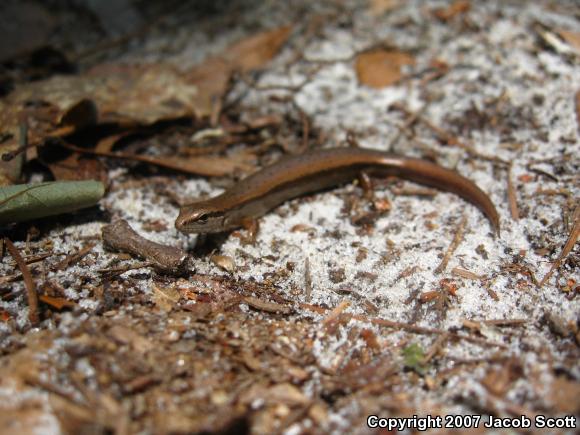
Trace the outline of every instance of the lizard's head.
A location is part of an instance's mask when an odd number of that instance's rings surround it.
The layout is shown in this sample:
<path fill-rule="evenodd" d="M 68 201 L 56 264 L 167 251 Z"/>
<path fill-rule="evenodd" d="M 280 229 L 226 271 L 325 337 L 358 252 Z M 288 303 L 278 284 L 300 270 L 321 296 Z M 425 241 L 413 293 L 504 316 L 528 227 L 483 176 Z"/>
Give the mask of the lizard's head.
<path fill-rule="evenodd" d="M 224 223 L 224 213 L 212 206 L 206 201 L 200 201 L 195 203 L 189 204 L 182 207 L 175 222 L 176 229 L 184 233 L 218 233 L 226 230 Z"/>

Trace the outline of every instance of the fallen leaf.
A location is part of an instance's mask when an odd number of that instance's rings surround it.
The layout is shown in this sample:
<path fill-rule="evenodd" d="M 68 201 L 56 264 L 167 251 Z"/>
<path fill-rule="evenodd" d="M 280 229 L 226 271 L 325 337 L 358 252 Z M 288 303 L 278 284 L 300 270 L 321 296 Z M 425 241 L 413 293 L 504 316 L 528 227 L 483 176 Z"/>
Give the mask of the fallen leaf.
<path fill-rule="evenodd" d="M 274 405 L 284 404 L 290 406 L 304 406 L 310 403 L 310 399 L 297 387 L 289 383 L 281 383 L 273 385 L 260 385 L 256 383 L 242 393 L 238 400 L 242 403 L 249 404 L 258 400 L 259 400 L 268 404 L 276 404 Z"/>
<path fill-rule="evenodd" d="M 160 287 L 156 285 L 153 285 L 154 294 L 153 295 L 153 300 L 156 306 L 160 308 L 163 312 L 170 312 L 180 299 L 180 294 L 178 290 L 172 287 Z"/>
<path fill-rule="evenodd" d="M 236 267 L 234 260 L 231 256 L 219 255 L 215 254 L 210 257 L 210 261 L 223 270 L 230 273 L 234 272 Z"/>
<path fill-rule="evenodd" d="M 292 307 L 276 303 L 265 301 L 258 298 L 252 297 L 245 297 L 243 300 L 246 304 L 255 309 L 262 311 L 273 313 L 280 313 L 287 314 L 292 311 Z"/>
<path fill-rule="evenodd" d="M 59 311 L 65 308 L 72 308 L 76 306 L 76 302 L 60 297 L 56 297 L 45 295 L 39 295 L 39 300 L 49 305 Z"/>
<path fill-rule="evenodd" d="M 521 364 L 517 359 L 512 359 L 500 367 L 489 369 L 482 382 L 485 388 L 493 394 L 500 397 L 504 397 L 505 395 L 510 389 L 516 380 L 522 377 L 523 371 Z"/>
<path fill-rule="evenodd" d="M 275 56 L 290 34 L 292 28 L 288 26 L 258 33 L 235 43 L 221 53 L 209 58 L 200 65 L 181 71 L 175 65 L 157 63 L 144 65 L 106 64 L 95 66 L 84 74 L 75 76 L 68 75 L 54 76 L 46 80 L 29 83 L 20 87 L 0 101 L 0 131 L 6 136 L 2 145 L 1 153 L 12 153 L 22 145 L 22 126 L 27 127 L 27 142 L 32 145 L 39 144 L 49 136 L 63 137 L 95 123 L 115 123 L 127 128 L 151 124 L 159 121 L 196 116 L 201 117 L 211 115 L 215 98 L 221 97 L 226 90 L 231 76 L 236 71 L 246 72 L 261 67 Z M 0 185 L 12 184 L 18 180 L 22 156 L 7 162 L 0 162 Z M 32 153 L 29 157 L 35 157 L 35 147 L 30 147 Z M 105 148 L 114 144 L 112 143 L 100 144 Z M 231 173 L 223 169 L 222 174 Z"/>
<path fill-rule="evenodd" d="M 241 40 L 235 43 L 226 50 L 224 56 L 234 68 L 245 72 L 259 68 L 272 59 L 287 40 L 292 30 L 292 26 L 285 26 L 277 29 L 265 31 L 251 36 Z"/>
<path fill-rule="evenodd" d="M 550 399 L 556 411 L 563 414 L 576 414 L 580 412 L 580 402 L 578 399 L 580 396 L 580 383 L 575 381 L 566 379 L 563 375 L 559 377 L 555 378 L 551 385 L 550 392 Z"/>
<path fill-rule="evenodd" d="M 77 131 L 89 126 L 95 125 L 98 120 L 98 110 L 96 104 L 91 99 L 81 99 L 65 111 L 62 115 L 59 122 L 60 126 L 72 126 Z"/>
<path fill-rule="evenodd" d="M 206 156 L 190 157 L 186 158 L 182 157 L 163 157 L 158 159 L 163 167 L 193 174 L 208 176 L 223 176 L 238 172 L 245 173 L 252 172 L 255 168 L 252 163 L 253 159 L 251 155 L 236 155 L 227 157 L 215 156 Z"/>
<path fill-rule="evenodd" d="M 451 19 L 460 14 L 463 14 L 469 11 L 471 6 L 469 1 L 465 0 L 458 0 L 445 8 L 439 8 L 432 11 L 433 15 L 437 18 L 443 21 L 447 21 Z"/>
<path fill-rule="evenodd" d="M 285 42 L 290 34 L 292 27 L 286 26 L 278 29 L 262 32 L 235 43 L 220 54 L 209 58 L 199 66 L 194 67 L 186 73 L 189 82 L 197 87 L 198 91 L 195 97 L 195 103 L 196 113 L 200 116 L 206 116 L 211 114 L 214 99 L 222 96 L 226 89 L 232 73 L 236 71 L 245 72 L 262 67 L 266 63 L 271 60 Z"/>
<path fill-rule="evenodd" d="M 534 180 L 535 177 L 531 174 L 523 174 L 517 177 L 518 181 L 522 182 L 523 183 L 528 183 Z"/>
<path fill-rule="evenodd" d="M 558 34 L 572 47 L 579 53 L 580 53 L 580 32 L 575 32 L 563 30 L 557 30 Z"/>
<path fill-rule="evenodd" d="M 54 177 L 58 181 L 71 181 L 96 180 L 103 182 L 106 186 L 108 179 L 108 175 L 105 167 L 98 159 L 84 157 L 77 153 L 73 153 L 68 157 L 62 160 L 52 163 L 47 163 L 47 165 Z"/>
<path fill-rule="evenodd" d="M 355 67 L 358 79 L 361 84 L 378 89 L 391 85 L 397 82 L 402 76 L 401 70 L 403 66 L 414 64 L 414 58 L 410 55 L 401 51 L 380 49 L 365 52 L 358 55 L 356 60 Z"/>
<path fill-rule="evenodd" d="M 119 325 L 114 325 L 109 329 L 108 334 L 110 337 L 119 343 L 129 345 L 136 351 L 142 354 L 147 352 L 156 347 L 152 341 L 133 330 L 125 326 Z"/>
<path fill-rule="evenodd" d="M 399 0 L 370 0 L 369 5 L 370 11 L 372 15 L 377 16 L 383 15 L 384 13 L 394 9 L 399 6 Z"/>
<path fill-rule="evenodd" d="M 18 222 L 66 213 L 95 205 L 104 196 L 105 186 L 100 182 L 91 180 L 89 181 L 63 181 L 16 185 L 0 188 L 0 223 Z"/>

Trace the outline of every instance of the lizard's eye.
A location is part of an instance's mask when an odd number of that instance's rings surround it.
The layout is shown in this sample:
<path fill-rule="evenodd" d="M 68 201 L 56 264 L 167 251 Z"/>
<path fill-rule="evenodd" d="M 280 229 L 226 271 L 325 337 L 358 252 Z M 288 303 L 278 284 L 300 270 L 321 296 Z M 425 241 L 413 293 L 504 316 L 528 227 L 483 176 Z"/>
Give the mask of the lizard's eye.
<path fill-rule="evenodd" d="M 208 215 L 206 214 L 202 214 L 204 215 L 200 215 L 196 220 L 196 223 L 201 224 L 206 224 L 208 221 Z"/>

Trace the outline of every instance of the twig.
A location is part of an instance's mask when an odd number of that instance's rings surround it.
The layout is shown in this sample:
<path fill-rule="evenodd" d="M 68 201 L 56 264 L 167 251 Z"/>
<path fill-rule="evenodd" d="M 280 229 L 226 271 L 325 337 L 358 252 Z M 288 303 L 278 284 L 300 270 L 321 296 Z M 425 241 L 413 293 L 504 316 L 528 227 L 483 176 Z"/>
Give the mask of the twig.
<path fill-rule="evenodd" d="M 423 362 L 423 364 L 427 364 L 437 353 L 448 339 L 448 334 L 441 334 L 435 341 L 433 345 L 431 347 L 429 351 L 425 356 Z"/>
<path fill-rule="evenodd" d="M 327 325 L 335 321 L 350 305 L 351 304 L 347 301 L 343 301 L 333 309 L 332 310 L 322 321 L 323 325 Z"/>
<path fill-rule="evenodd" d="M 452 136 L 440 127 L 437 126 L 423 116 L 414 113 L 401 104 L 396 103 L 391 106 L 402 111 L 409 116 L 413 116 L 428 128 L 433 131 L 438 138 L 443 142 L 449 145 L 464 149 L 470 156 L 506 166 L 509 166 L 509 162 L 495 156 L 490 156 L 482 154 L 477 151 L 470 145 L 461 141 L 456 137 Z"/>
<path fill-rule="evenodd" d="M 431 335 L 447 334 L 449 338 L 467 341 L 485 346 L 495 346 L 500 348 L 507 349 L 507 346 L 501 343 L 494 342 L 490 342 L 482 338 L 466 336 L 440 329 L 423 327 L 402 322 L 397 322 L 379 318 L 372 318 L 362 315 L 344 314 L 352 319 L 370 323 L 379 326 L 408 331 L 413 333 Z M 299 306 L 304 309 L 322 314 L 326 313 L 329 309 L 321 306 L 301 303 Z"/>
<path fill-rule="evenodd" d="M 566 242 L 562 251 L 556 260 L 552 264 L 551 268 L 541 281 L 540 281 L 539 285 L 540 289 L 545 283 L 549 279 L 553 273 L 560 265 L 565 257 L 570 253 L 578 239 L 580 235 L 580 206 L 577 206 L 574 212 L 573 218 L 574 224 L 569 236 Z"/>
<path fill-rule="evenodd" d="M 185 272 L 189 266 L 189 257 L 186 252 L 175 247 L 159 244 L 146 239 L 135 232 L 125 220 L 119 220 L 107 226 L 102 229 L 103 242 L 109 248 L 114 250 L 127 252 L 144 258 L 150 262 L 154 268 L 161 272 L 173 274 L 180 274 Z"/>
<path fill-rule="evenodd" d="M 528 320 L 526 319 L 492 319 L 488 320 L 474 320 L 477 322 L 488 325 L 497 326 L 517 326 L 522 325 L 528 322 Z"/>
<path fill-rule="evenodd" d="M 479 280 L 483 280 L 486 278 L 485 277 L 478 275 L 473 272 L 460 268 L 456 267 L 451 270 L 452 274 L 466 279 Z"/>
<path fill-rule="evenodd" d="M 116 276 L 118 276 L 128 271 L 151 267 L 153 266 L 152 262 L 147 261 L 131 265 L 116 267 L 115 268 L 99 269 L 98 271 L 102 276 L 104 278 L 110 279 Z"/>
<path fill-rule="evenodd" d="M 185 160 L 187 159 L 176 160 L 166 156 L 167 160 L 163 160 L 152 156 L 119 152 L 100 151 L 92 149 L 87 149 L 75 146 L 61 141 L 59 145 L 72 151 L 102 157 L 114 158 L 118 159 L 136 161 L 145 163 L 168 169 L 196 175 L 211 176 L 224 175 L 230 172 L 223 169 L 216 171 L 215 169 L 208 171 L 203 163 L 208 161 L 204 160 L 197 165 L 193 165 L 194 159 Z M 226 159 L 223 159 L 222 164 L 225 163 Z"/>
<path fill-rule="evenodd" d="M 8 238 L 4 238 L 4 241 L 9 252 L 16 262 L 22 274 L 27 291 L 27 295 L 29 308 L 29 319 L 32 325 L 37 325 L 39 322 L 39 307 L 38 296 L 34 280 L 26 263 L 12 242 Z"/>
<path fill-rule="evenodd" d="M 311 300 L 312 290 L 312 279 L 310 270 L 310 266 L 309 257 L 306 257 L 304 267 L 304 278 L 305 284 L 304 282 L 305 292 L 305 298 L 306 302 Z"/>
<path fill-rule="evenodd" d="M 404 112 L 407 116 L 406 120 L 402 126 L 398 126 L 398 132 L 389 145 L 388 149 L 393 149 L 399 140 L 404 131 L 408 131 L 426 111 L 428 107 L 429 103 L 423 105 L 419 111 L 414 113 Z"/>
<path fill-rule="evenodd" d="M 512 170 L 512 165 L 510 165 L 507 172 L 507 190 L 509 205 L 511 216 L 514 221 L 518 221 L 520 217 L 519 212 L 519 208 L 518 208 L 516 192 L 513 183 L 511 174 Z"/>
<path fill-rule="evenodd" d="M 467 220 L 465 214 L 464 214 L 461 221 L 457 227 L 454 237 L 445 254 L 440 264 L 435 270 L 436 273 L 440 273 L 444 271 L 451 257 L 461 242 L 463 238 Z"/>
<path fill-rule="evenodd" d="M 69 255 L 64 259 L 57 264 L 55 268 L 57 270 L 64 270 L 79 261 L 95 247 L 95 243 L 89 243 L 89 244 L 76 253 Z"/>
<path fill-rule="evenodd" d="M 267 301 L 254 297 L 246 296 L 241 300 L 249 306 L 257 310 L 271 313 L 288 314 L 292 312 L 292 307 L 288 305 L 284 305 L 272 302 Z"/>

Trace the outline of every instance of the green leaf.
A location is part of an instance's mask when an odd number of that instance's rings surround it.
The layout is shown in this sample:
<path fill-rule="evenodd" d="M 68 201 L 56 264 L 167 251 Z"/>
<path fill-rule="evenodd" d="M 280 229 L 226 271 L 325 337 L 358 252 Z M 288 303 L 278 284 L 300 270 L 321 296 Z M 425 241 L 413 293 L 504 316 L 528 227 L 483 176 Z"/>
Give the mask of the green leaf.
<path fill-rule="evenodd" d="M 4 224 L 29 220 L 65 213 L 95 205 L 104 194 L 105 189 L 102 182 L 92 181 L 65 181 L 15 185 L 0 188 L 0 224 Z"/>

